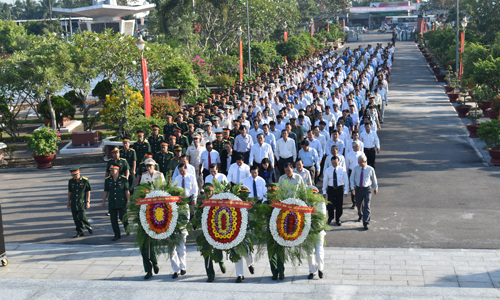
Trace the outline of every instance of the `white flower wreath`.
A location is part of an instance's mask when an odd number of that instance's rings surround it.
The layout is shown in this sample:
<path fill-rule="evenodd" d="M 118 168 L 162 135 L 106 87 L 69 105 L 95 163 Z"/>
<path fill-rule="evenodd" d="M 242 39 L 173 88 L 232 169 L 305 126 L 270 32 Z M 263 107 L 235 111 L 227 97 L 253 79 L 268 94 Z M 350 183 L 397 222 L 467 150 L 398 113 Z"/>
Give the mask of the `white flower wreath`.
<path fill-rule="evenodd" d="M 221 250 L 228 250 L 233 248 L 240 244 L 244 239 L 246 235 L 248 223 L 248 214 L 247 209 L 243 208 L 240 209 L 241 215 L 241 227 L 237 236 L 234 240 L 228 243 L 222 243 L 214 240 L 209 233 L 208 223 L 208 218 L 209 212 L 211 207 L 208 206 L 203 208 L 202 221 L 202 229 L 205 237 L 208 243 L 215 248 Z M 226 199 L 240 201 L 244 201 L 235 195 L 231 193 L 222 193 L 214 196 L 210 199 Z"/>
<path fill-rule="evenodd" d="M 169 223 L 169 228 L 165 232 L 161 233 L 157 233 L 150 229 L 146 214 L 148 204 L 141 205 L 140 211 L 139 215 L 141 224 L 147 234 L 152 238 L 159 240 L 165 239 L 171 236 L 175 229 L 177 225 L 178 215 L 178 208 L 176 203 L 164 203 L 165 205 L 169 205 L 172 211 L 172 218 Z M 160 190 L 154 190 L 147 194 L 145 198 L 160 197 L 164 197 L 171 196 L 170 194 L 164 191 Z"/>
<path fill-rule="evenodd" d="M 308 235 L 311 228 L 311 213 L 304 213 L 304 227 L 300 237 L 292 241 L 286 240 L 282 237 L 279 234 L 277 226 L 277 219 L 281 211 L 281 208 L 274 208 L 272 214 L 270 218 L 270 222 L 269 224 L 271 233 L 275 241 L 280 245 L 286 247 L 291 247 L 298 246 L 304 242 Z M 299 199 L 295 198 L 289 198 L 280 202 L 287 204 L 291 204 L 299 206 L 308 206 L 305 202 Z"/>

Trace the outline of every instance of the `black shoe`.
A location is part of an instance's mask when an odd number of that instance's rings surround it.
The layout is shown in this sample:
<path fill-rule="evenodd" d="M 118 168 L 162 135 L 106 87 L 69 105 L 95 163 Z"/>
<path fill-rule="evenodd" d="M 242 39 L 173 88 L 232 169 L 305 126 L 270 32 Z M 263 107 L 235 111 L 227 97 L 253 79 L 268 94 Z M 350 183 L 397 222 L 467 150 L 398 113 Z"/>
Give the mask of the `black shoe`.
<path fill-rule="evenodd" d="M 110 213 L 106 213 L 106 216 L 110 216 Z"/>
<path fill-rule="evenodd" d="M 369 230 L 368 224 L 365 224 L 364 227 L 365 230 Z"/>
<path fill-rule="evenodd" d="M 112 240 L 112 241 L 116 241 L 122 237 L 118 236 L 115 236 Z"/>
<path fill-rule="evenodd" d="M 337 220 L 336 222 L 337 226 L 341 226 L 341 224 L 342 224 L 340 220 Z"/>
<path fill-rule="evenodd" d="M 181 270 L 180 275 L 185 275 L 187 273 L 186 270 Z"/>
<path fill-rule="evenodd" d="M 362 218 L 363 217 L 359 217 L 358 220 L 358 222 L 361 222 Z"/>
<path fill-rule="evenodd" d="M 314 273 L 310 273 L 308 276 L 308 279 L 313 279 L 314 277 Z"/>
<path fill-rule="evenodd" d="M 153 269 L 155 274 L 158 274 L 159 272 L 159 267 L 157 265 L 153 265 Z"/>
<path fill-rule="evenodd" d="M 236 283 L 242 283 L 240 282 L 244 281 L 244 276 L 238 276 L 236 280 Z"/>
<path fill-rule="evenodd" d="M 221 271 L 224 275 L 226 272 L 226 268 L 224 264 L 222 263 L 220 266 Z"/>
<path fill-rule="evenodd" d="M 248 268 L 251 274 L 254 274 L 254 269 L 253 265 L 249 266 Z"/>
<path fill-rule="evenodd" d="M 321 280 L 323 277 L 323 272 L 318 270 L 318 276 Z"/>
<path fill-rule="evenodd" d="M 356 207 L 354 203 L 351 207 L 351 209 L 356 209 L 354 208 Z"/>
<path fill-rule="evenodd" d="M 279 273 L 279 279 L 282 280 L 286 277 L 285 276 L 282 272 L 280 275 Z"/>
<path fill-rule="evenodd" d="M 147 273 L 144 278 L 146 280 L 150 279 L 153 275 L 151 271 Z"/>
<path fill-rule="evenodd" d="M 73 238 L 77 238 L 83 236 L 84 236 L 83 232 L 82 234 L 77 234 L 74 236 L 73 237 Z"/>
<path fill-rule="evenodd" d="M 273 275 L 272 278 L 272 280 L 277 280 L 278 278 L 278 276 L 277 275 Z"/>
<path fill-rule="evenodd" d="M 93 234 L 93 230 L 90 226 L 90 228 L 87 228 L 87 229 L 89 233 L 89 234 Z"/>
<path fill-rule="evenodd" d="M 327 222 L 329 226 L 331 224 L 332 220 L 331 218 L 328 218 L 328 222 Z"/>
<path fill-rule="evenodd" d="M 179 274 L 178 273 L 174 273 L 172 276 L 173 279 L 175 279 L 179 277 Z"/>
<path fill-rule="evenodd" d="M 214 280 L 214 278 L 208 278 L 206 282 L 213 282 Z"/>

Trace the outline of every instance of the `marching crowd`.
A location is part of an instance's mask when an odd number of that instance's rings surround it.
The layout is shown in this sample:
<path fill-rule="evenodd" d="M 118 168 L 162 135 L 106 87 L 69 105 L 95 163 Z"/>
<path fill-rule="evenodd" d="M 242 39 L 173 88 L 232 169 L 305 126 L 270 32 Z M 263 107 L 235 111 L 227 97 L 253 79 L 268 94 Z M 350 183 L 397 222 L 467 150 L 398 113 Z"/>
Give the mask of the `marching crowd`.
<path fill-rule="evenodd" d="M 152 135 L 146 138 L 143 131 L 137 131 L 137 141 L 131 145 L 130 139 L 123 139 L 123 148 L 115 147 L 108 162 L 102 206 L 106 208 L 106 199 L 116 242 L 120 237 L 119 218 L 127 226 L 123 219 L 134 187 L 144 182 L 157 180 L 175 183 L 184 189 L 184 197 L 191 198 L 194 205 L 204 186 L 215 181 L 225 181 L 233 185 L 242 184 L 248 188 L 251 196 L 266 201 L 267 185 L 275 183 L 281 186 L 285 182 L 315 186 L 322 182 L 322 193 L 327 201 L 328 224 L 334 221 L 340 227 L 344 198 L 351 194 L 352 209 L 356 208 L 365 230 L 369 230 L 371 193 L 377 194 L 378 188 L 375 172 L 376 155 L 380 150 L 380 142 L 377 133 L 381 128 L 388 103 L 389 79 L 395 48 L 391 42 L 385 47 L 381 44 L 354 49 L 346 48 L 341 54 L 328 50 L 309 58 L 290 63 L 250 82 L 210 96 L 205 103 L 187 107 L 176 115 L 167 115 L 166 126 L 152 125 Z M 77 232 L 75 238 L 84 235 L 84 226 L 92 235 L 92 229 L 85 215 L 85 208 L 89 206 L 91 188 L 87 179 L 76 168 L 71 170 L 73 177 L 69 180 L 68 209 L 72 210 Z M 323 276 L 323 259 L 321 253 L 316 253 L 316 259 L 310 259 L 310 279 L 318 271 L 319 278 Z M 178 254 L 174 278 L 185 274 L 185 250 Z M 145 278 L 153 276 L 150 267 Z M 236 282 L 245 279 L 241 274 Z M 153 264 L 153 270 L 157 273 L 157 265 Z M 248 267 L 254 270 L 250 260 Z"/>

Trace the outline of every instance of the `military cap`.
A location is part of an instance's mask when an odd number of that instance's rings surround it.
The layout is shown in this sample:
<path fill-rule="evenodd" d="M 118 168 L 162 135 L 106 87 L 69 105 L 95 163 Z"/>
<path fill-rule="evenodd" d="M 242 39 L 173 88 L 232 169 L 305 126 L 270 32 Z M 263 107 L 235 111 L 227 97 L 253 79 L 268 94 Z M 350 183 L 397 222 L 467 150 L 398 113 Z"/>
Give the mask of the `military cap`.
<path fill-rule="evenodd" d="M 130 139 L 128 138 L 123 138 L 122 141 L 123 143 L 128 142 L 130 142 Z"/>
<path fill-rule="evenodd" d="M 116 146 L 112 148 L 111 150 L 112 154 L 114 152 L 119 152 L 120 151 L 119 147 L 116 147 Z"/>
<path fill-rule="evenodd" d="M 200 135 L 197 133 L 196 133 L 192 134 L 193 141 L 195 139 L 200 139 Z"/>
<path fill-rule="evenodd" d="M 212 126 L 212 123 L 209 121 L 207 121 L 203 124 L 206 126 Z"/>
<path fill-rule="evenodd" d="M 197 128 L 196 131 L 197 133 L 202 134 L 204 133 L 204 130 L 200 128 Z"/>
<path fill-rule="evenodd" d="M 113 170 L 114 169 L 119 170 L 120 168 L 120 166 L 114 163 L 112 163 L 109 168 L 109 170 Z"/>
<path fill-rule="evenodd" d="M 194 125 L 191 121 L 189 124 L 188 122 L 188 127 L 194 127 Z"/>
<path fill-rule="evenodd" d="M 156 165 L 156 163 L 154 159 L 150 158 L 149 158 L 145 160 L 145 165 Z"/>
<path fill-rule="evenodd" d="M 170 139 L 174 139 L 175 140 L 178 138 L 174 135 L 172 135 L 168 138 Z"/>
<path fill-rule="evenodd" d="M 166 142 L 162 142 L 161 141 L 160 146 L 168 146 L 168 143 Z"/>
<path fill-rule="evenodd" d="M 221 136 L 224 134 L 221 132 L 216 132 L 216 136 Z"/>
<path fill-rule="evenodd" d="M 154 130 L 155 128 L 159 130 L 160 128 L 161 127 L 155 124 L 154 124 L 151 126 Z"/>
<path fill-rule="evenodd" d="M 178 145 L 174 147 L 174 151 L 182 151 L 182 147 L 179 145 Z"/>
<path fill-rule="evenodd" d="M 79 171 L 80 167 L 74 167 L 70 169 L 71 174 L 74 176 L 79 173 Z"/>
<path fill-rule="evenodd" d="M 230 132 L 230 129 L 228 128 L 223 128 L 223 132 Z"/>
<path fill-rule="evenodd" d="M 175 131 L 177 131 L 181 132 L 182 130 L 177 124 L 174 128 Z"/>
<path fill-rule="evenodd" d="M 215 116 L 212 118 L 212 121 L 219 121 L 220 120 L 219 117 Z"/>
<path fill-rule="evenodd" d="M 140 135 L 144 135 L 144 131 L 140 130 L 136 132 L 138 136 L 139 135 L 140 137 Z"/>
<path fill-rule="evenodd" d="M 149 152 L 146 152 L 144 155 L 145 158 L 152 158 L 153 157 L 153 153 Z"/>

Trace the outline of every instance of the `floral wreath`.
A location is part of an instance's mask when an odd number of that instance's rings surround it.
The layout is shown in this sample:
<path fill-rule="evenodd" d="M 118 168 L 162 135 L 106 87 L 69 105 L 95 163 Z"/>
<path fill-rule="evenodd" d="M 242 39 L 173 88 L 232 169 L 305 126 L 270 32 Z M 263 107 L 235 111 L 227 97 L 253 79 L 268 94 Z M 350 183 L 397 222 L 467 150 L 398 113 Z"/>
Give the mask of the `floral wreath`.
<path fill-rule="evenodd" d="M 288 210 L 275 207 L 273 210 L 269 223 L 270 230 L 274 240 L 280 245 L 286 247 L 293 247 L 298 246 L 304 242 L 308 235 L 311 228 L 311 213 L 295 212 Z M 294 205 L 303 207 L 308 205 L 303 201 L 296 198 L 289 198 L 281 201 L 281 203 Z"/>
<path fill-rule="evenodd" d="M 243 241 L 246 235 L 248 223 L 248 213 L 246 208 L 242 208 L 226 206 L 203 206 L 202 222 L 201 220 L 203 233 L 208 243 L 216 249 L 223 250 L 228 250 L 237 246 Z M 211 199 L 221 200 L 242 201 L 239 197 L 231 193 L 223 193 L 213 196 Z"/>
<path fill-rule="evenodd" d="M 171 236 L 175 229 L 177 224 L 178 214 L 177 204 L 173 203 L 154 203 L 152 204 L 145 204 L 141 205 L 139 216 L 141 224 L 146 233 L 152 238 L 158 240 L 165 239 Z M 171 196 L 169 193 L 159 190 L 155 190 L 147 194 L 145 198 L 162 197 Z"/>

